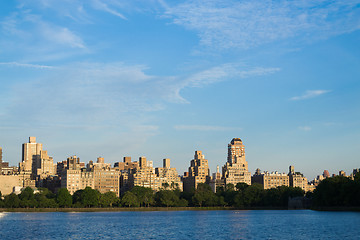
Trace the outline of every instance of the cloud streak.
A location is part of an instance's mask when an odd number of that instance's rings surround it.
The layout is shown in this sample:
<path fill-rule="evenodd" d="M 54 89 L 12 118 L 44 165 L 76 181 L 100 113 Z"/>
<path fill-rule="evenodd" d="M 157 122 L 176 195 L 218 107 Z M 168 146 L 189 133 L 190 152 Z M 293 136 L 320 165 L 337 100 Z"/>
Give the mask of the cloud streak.
<path fill-rule="evenodd" d="M 146 119 L 146 115 L 165 109 L 167 102 L 188 103 L 181 95 L 182 89 L 202 87 L 222 81 L 238 80 L 250 77 L 273 73 L 279 70 L 275 68 L 262 68 L 256 67 L 247 69 L 236 64 L 225 64 L 191 74 L 187 77 L 175 76 L 162 76 L 150 75 L 146 73 L 147 67 L 142 65 L 128 65 L 121 62 L 105 63 L 93 63 L 85 62 L 62 66 L 54 68 L 47 66 L 32 64 L 11 62 L 0 64 L 16 67 L 28 67 L 34 69 L 50 69 L 40 78 L 28 78 L 26 82 L 17 83 L 13 84 L 10 93 L 9 104 L 3 106 L 7 116 L 25 116 L 29 118 L 24 122 L 38 122 L 42 125 L 48 125 L 48 119 L 43 118 L 41 112 L 46 112 L 56 120 L 52 124 L 59 125 L 97 125 L 105 122 L 109 126 L 118 124 L 120 122 L 124 124 L 131 124 L 133 119 Z M 143 126 L 148 125 L 139 121 Z"/>
<path fill-rule="evenodd" d="M 0 65 L 6 66 L 17 67 L 35 68 L 38 69 L 53 69 L 56 67 L 45 65 L 31 64 L 27 63 L 11 62 L 0 62 Z"/>
<path fill-rule="evenodd" d="M 330 92 L 330 90 L 307 90 L 303 95 L 299 96 L 297 96 L 290 98 L 290 100 L 295 101 L 302 100 L 306 100 L 308 99 L 317 97 L 325 94 Z"/>
<path fill-rule="evenodd" d="M 227 131 L 242 130 L 242 128 L 236 128 L 219 126 L 203 125 L 177 125 L 173 127 L 175 130 L 184 131 Z"/>
<path fill-rule="evenodd" d="M 225 2 L 220 0 L 207 0 L 203 1 L 190 0 L 171 6 L 163 4 L 166 9 L 164 16 L 171 18 L 174 24 L 181 25 L 188 29 L 196 32 L 200 38 L 200 44 L 214 48 L 223 49 L 237 48 L 240 49 L 246 49 L 268 43 L 285 39 L 292 38 L 297 42 L 302 41 L 311 41 L 353 31 L 360 29 L 360 16 L 359 1 L 316 1 L 308 0 L 302 1 L 278 0 L 250 0 L 240 1 L 230 0 Z M 310 40 L 308 35 L 312 35 Z"/>

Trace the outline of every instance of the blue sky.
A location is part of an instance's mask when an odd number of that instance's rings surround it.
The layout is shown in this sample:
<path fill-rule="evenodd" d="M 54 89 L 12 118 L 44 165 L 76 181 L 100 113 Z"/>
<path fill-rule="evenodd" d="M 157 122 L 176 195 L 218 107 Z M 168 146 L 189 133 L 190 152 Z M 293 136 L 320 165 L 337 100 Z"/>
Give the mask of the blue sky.
<path fill-rule="evenodd" d="M 187 169 L 196 149 L 202 150 L 213 172 L 226 161 L 227 145 L 233 137 L 240 137 L 244 141 L 249 170 L 253 173 L 257 167 L 262 170 L 287 172 L 290 164 L 311 179 L 327 168 L 332 174 L 344 169 L 348 174 L 354 168 L 359 168 L 360 120 L 360 1 L 310 1 L 263 0 L 233 1 L 207 0 L 199 1 L 133 0 L 129 1 L 103 0 L 39 0 L 2 2 L 0 10 L 0 139 L 4 160 L 16 166 L 21 160 L 21 144 L 27 141 L 29 136 L 36 136 L 57 162 L 75 154 L 83 161 L 95 160 L 99 156 L 112 163 L 122 160 L 122 156 L 131 156 L 134 160 L 143 155 L 160 167 L 162 158 L 170 158 L 172 166 L 177 167 L 180 174 Z"/>

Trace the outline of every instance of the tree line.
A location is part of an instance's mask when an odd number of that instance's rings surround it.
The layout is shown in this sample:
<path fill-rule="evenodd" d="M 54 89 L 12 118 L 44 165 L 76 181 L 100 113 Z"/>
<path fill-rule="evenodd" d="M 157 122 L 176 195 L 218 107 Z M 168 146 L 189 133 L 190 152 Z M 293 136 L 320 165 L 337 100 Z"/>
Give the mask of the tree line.
<path fill-rule="evenodd" d="M 354 178 L 354 180 L 343 176 L 339 176 L 323 179 L 316 188 L 313 193 L 309 194 L 312 198 L 313 202 L 313 207 L 360 207 L 360 173 L 357 173 Z"/>
<path fill-rule="evenodd" d="M 23 189 L 19 196 L 14 193 L 2 197 L 0 191 L 0 208 L 66 208 L 71 207 L 80 208 L 103 207 L 233 207 L 241 209 L 260 207 L 287 208 L 289 198 L 305 197 L 304 191 L 300 188 L 296 188 L 285 186 L 264 190 L 262 185 L 256 184 L 248 185 L 244 183 L 232 184 L 227 184 L 226 187 L 218 187 L 216 194 L 211 190 L 210 186 L 204 183 L 200 183 L 197 188 L 189 192 L 183 192 L 178 189 L 172 190 L 168 190 L 166 185 L 162 190 L 155 192 L 150 188 L 136 186 L 119 197 L 113 192 L 102 193 L 89 187 L 76 191 L 72 196 L 66 188 L 60 188 L 56 194 L 45 188 L 40 188 L 35 194 L 33 189 L 29 187 Z M 347 177 L 339 176 L 323 179 L 313 192 L 306 193 L 306 198 L 312 201 L 311 207 L 360 207 L 360 173 L 358 173 L 353 180 Z"/>
<path fill-rule="evenodd" d="M 245 208 L 254 207 L 277 207 L 286 208 L 287 206 L 289 197 L 300 197 L 305 195 L 303 189 L 283 186 L 266 190 L 259 184 L 248 185 L 244 183 L 239 183 L 235 186 L 229 183 L 226 188 L 218 187 L 216 194 L 211 190 L 210 186 L 204 183 L 199 183 L 197 189 L 189 192 L 183 192 L 178 189 L 172 190 L 163 189 L 159 191 L 155 192 L 150 188 L 136 186 L 118 198 L 114 192 L 107 192 L 102 194 L 98 191 L 88 187 L 82 190 L 76 191 L 72 196 L 66 188 L 60 188 L 56 194 L 45 188 L 40 188 L 38 193 L 34 193 L 33 188 L 27 187 L 18 195 L 14 193 L 2 197 L 0 192 L 0 208 L 62 208 L 73 207 L 80 208 L 103 207 L 218 207 L 216 206 L 227 207 Z"/>

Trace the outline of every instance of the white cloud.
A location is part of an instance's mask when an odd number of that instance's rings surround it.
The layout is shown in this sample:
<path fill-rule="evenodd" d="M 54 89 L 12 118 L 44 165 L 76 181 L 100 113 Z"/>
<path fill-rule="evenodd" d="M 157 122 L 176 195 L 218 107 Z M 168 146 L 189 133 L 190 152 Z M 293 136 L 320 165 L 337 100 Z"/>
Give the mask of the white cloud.
<path fill-rule="evenodd" d="M 239 130 L 243 130 L 240 128 L 236 128 L 219 126 L 201 125 L 177 125 L 173 128 L 177 130 L 194 131 L 228 131 Z"/>
<path fill-rule="evenodd" d="M 116 16 L 121 18 L 125 20 L 127 20 L 127 18 L 122 14 L 110 7 L 105 3 L 100 0 L 94 0 L 92 1 L 94 9 L 102 10 Z"/>
<path fill-rule="evenodd" d="M 55 67 L 46 65 L 31 64 L 27 63 L 11 62 L 0 62 L 0 65 L 10 66 L 17 67 L 25 67 L 30 68 L 47 69 L 52 69 Z"/>
<path fill-rule="evenodd" d="M 239 80 L 240 79 L 271 74 L 278 72 L 281 68 L 274 68 L 252 67 L 244 66 L 240 64 L 227 63 L 229 64 L 224 64 L 200 71 L 189 76 L 184 78 L 184 80 L 172 85 L 169 91 L 170 94 L 168 99 L 174 102 L 178 102 L 187 103 L 187 100 L 183 99 L 180 94 L 181 90 L 188 87 L 201 87 L 218 82 L 230 80 L 235 79 Z"/>
<path fill-rule="evenodd" d="M 230 0 L 226 1 L 216 0 L 207 0 L 203 1 L 191 0 L 187 0 L 173 6 L 162 5 L 166 8 L 165 16 L 173 19 L 173 23 L 180 25 L 197 32 L 200 38 L 201 44 L 219 49 L 236 48 L 244 49 L 279 40 L 291 38 L 295 41 L 312 41 L 319 38 L 326 38 L 334 35 L 351 32 L 360 29 L 360 10 L 358 6 L 359 0 L 345 1 L 339 0 L 330 2 L 325 0 L 319 1 L 305 0 L 305 1 L 277 0 L 271 0 L 267 1 L 259 0 L 250 0 L 240 1 Z"/>
<path fill-rule="evenodd" d="M 309 126 L 299 126 L 298 129 L 303 131 L 307 131 L 305 132 L 310 131 L 313 129 Z"/>
<path fill-rule="evenodd" d="M 289 99 L 291 100 L 304 100 L 317 97 L 327 93 L 331 91 L 329 90 L 307 90 L 303 95 L 299 96 L 296 96 Z"/>
<path fill-rule="evenodd" d="M 55 26 L 50 25 L 43 22 L 41 25 L 40 31 L 43 38 L 48 39 L 50 42 L 59 44 L 69 46 L 72 48 L 82 48 L 82 49 L 86 48 L 84 43 L 82 39 L 77 35 L 73 32 L 71 31 L 67 28 Z"/>
<path fill-rule="evenodd" d="M 107 63 L 90 63 L 84 62 L 53 68 L 49 67 L 50 71 L 43 74 L 42 78 L 34 78 L 28 77 L 25 81 L 18 84 L 13 84 L 12 89 L 9 93 L 9 105 L 5 105 L 6 115 L 15 117 L 24 116 L 29 118 L 23 122 L 39 122 L 43 125 L 47 125 L 49 121 L 40 113 L 47 113 L 55 120 L 50 123 L 55 125 L 88 126 L 96 126 L 104 121 L 108 125 L 116 125 L 120 123 L 127 125 L 132 125 L 132 119 L 143 119 L 146 123 L 146 116 L 150 113 L 164 109 L 167 102 L 187 103 L 186 99 L 181 96 L 181 90 L 187 87 L 202 87 L 217 82 L 267 74 L 279 71 L 275 68 L 253 68 L 248 70 L 235 64 L 228 64 L 215 67 L 195 73 L 187 77 L 172 76 L 164 77 L 146 74 L 147 67 L 142 65 L 127 65 L 121 62 Z M 7 65 L 22 67 L 32 67 L 34 71 L 38 68 L 49 68 L 46 66 L 23 63 L 3 63 Z M 149 125 L 144 123 L 140 120 L 138 124 L 149 127 Z M 152 130 L 157 130 L 151 126 Z"/>
<path fill-rule="evenodd" d="M 57 25 L 44 20 L 43 20 L 41 16 L 24 10 L 25 11 L 14 13 L 12 14 L 3 21 L 0 24 L 3 30 L 3 38 L 0 43 L 5 52 L 9 49 L 20 48 L 22 55 L 41 55 L 44 51 L 48 54 L 55 52 L 60 52 L 62 53 L 68 49 L 75 50 L 73 49 L 86 50 L 86 45 L 80 36 L 68 28 Z"/>

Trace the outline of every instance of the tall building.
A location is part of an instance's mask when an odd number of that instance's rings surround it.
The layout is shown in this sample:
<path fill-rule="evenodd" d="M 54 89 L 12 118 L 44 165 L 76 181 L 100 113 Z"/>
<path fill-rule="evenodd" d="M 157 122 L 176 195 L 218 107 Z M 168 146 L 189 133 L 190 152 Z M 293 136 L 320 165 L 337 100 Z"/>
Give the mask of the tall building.
<path fill-rule="evenodd" d="M 31 174 L 36 175 L 36 163 L 40 157 L 40 154 L 42 150 L 42 144 L 40 143 L 36 143 L 36 137 L 29 137 L 29 142 L 22 145 L 22 161 L 20 164 L 20 172 L 30 173 Z"/>
<path fill-rule="evenodd" d="M 230 183 L 234 185 L 238 183 L 246 183 L 251 186 L 251 174 L 248 170 L 248 164 L 245 158 L 245 147 L 242 142 L 241 138 L 233 138 L 228 147 L 228 152 L 227 161 L 223 168 L 223 177 L 225 185 Z"/>
<path fill-rule="evenodd" d="M 188 172 L 188 176 L 183 178 L 183 187 L 184 191 L 191 191 L 192 189 L 196 189 L 199 183 L 204 183 L 208 180 L 210 173 L 209 175 L 208 159 L 207 161 L 201 151 L 195 151 L 194 159 L 190 161 L 190 166 Z"/>
<path fill-rule="evenodd" d="M 70 194 L 72 194 L 78 190 L 84 189 L 85 187 L 89 187 L 94 188 L 94 176 L 93 172 L 87 171 L 83 168 L 82 170 L 80 163 L 80 159 L 76 156 L 72 156 L 68 158 L 67 159 L 67 163 L 65 168 L 62 172 L 61 179 L 61 187 L 63 188 L 67 188 Z"/>
<path fill-rule="evenodd" d="M 299 172 L 295 172 L 294 166 L 289 166 L 289 174 L 288 172 L 289 180 L 289 186 L 294 187 L 298 187 L 305 191 L 305 192 L 312 191 L 315 189 L 314 185 L 309 184 L 307 178 L 303 176 L 303 174 Z"/>
<path fill-rule="evenodd" d="M 114 164 L 114 168 L 118 170 L 121 174 L 120 175 L 120 190 L 121 194 L 131 189 L 132 185 L 131 186 L 132 182 L 130 181 L 129 180 L 129 175 L 134 173 L 138 167 L 138 162 L 133 162 L 131 161 L 131 157 L 124 157 L 123 160 L 123 162 L 117 162 Z"/>
<path fill-rule="evenodd" d="M 177 171 L 176 168 L 171 168 L 170 163 L 170 159 L 166 158 L 167 159 L 163 159 L 163 167 L 161 168 L 155 168 L 155 174 L 159 177 L 160 181 L 160 186 L 161 188 L 178 189 L 182 190 L 183 188 L 182 182 L 180 177 L 179 176 Z"/>
<path fill-rule="evenodd" d="M 98 159 L 97 157 L 97 162 L 92 165 L 88 164 L 90 166 L 88 170 L 88 172 L 93 172 L 94 180 L 94 189 L 98 190 L 100 193 L 113 192 L 118 196 L 120 196 L 120 171 L 114 168 L 111 168 L 111 164 L 110 163 L 106 163 L 104 162 L 104 158 L 99 157 Z"/>
<path fill-rule="evenodd" d="M 252 184 L 257 183 L 262 184 L 264 189 L 277 188 L 275 187 L 282 186 L 289 186 L 289 177 L 287 174 L 283 173 L 274 172 L 270 173 L 268 172 L 260 173 L 260 169 L 257 169 L 255 174 L 251 177 L 251 180 Z"/>
<path fill-rule="evenodd" d="M 225 188 L 224 178 L 223 180 L 220 172 L 219 167 L 218 165 L 217 168 L 216 173 L 213 173 L 213 175 L 210 181 L 209 180 L 209 184 L 213 192 L 215 193 L 217 192 L 217 188 L 220 187 Z"/>
<path fill-rule="evenodd" d="M 138 186 L 147 187 L 157 191 L 161 188 L 161 185 L 160 178 L 156 175 L 155 170 L 152 166 L 152 161 L 147 161 L 145 157 L 140 157 L 139 160 L 139 166 L 132 171 L 128 176 L 128 186 L 130 190 L 133 186 Z"/>

